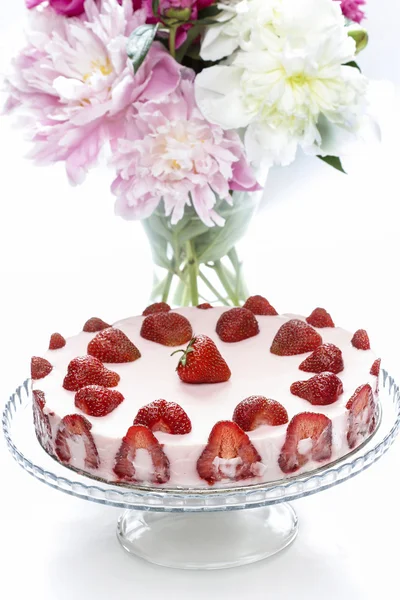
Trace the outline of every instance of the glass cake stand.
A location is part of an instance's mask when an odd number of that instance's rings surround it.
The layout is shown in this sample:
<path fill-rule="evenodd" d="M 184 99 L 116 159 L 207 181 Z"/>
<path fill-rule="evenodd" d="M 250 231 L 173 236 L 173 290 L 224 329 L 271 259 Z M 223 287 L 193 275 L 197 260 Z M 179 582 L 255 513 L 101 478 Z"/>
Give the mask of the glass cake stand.
<path fill-rule="evenodd" d="M 387 371 L 381 370 L 380 423 L 376 433 L 360 447 L 340 460 L 308 473 L 270 483 L 225 489 L 167 489 L 109 484 L 72 471 L 54 460 L 44 452 L 36 439 L 32 422 L 30 383 L 29 379 L 11 396 L 4 409 L 2 423 L 7 444 L 14 458 L 25 470 L 44 483 L 63 492 L 93 502 L 125 509 L 118 521 L 117 536 L 122 546 L 126 551 L 159 565 L 188 569 L 215 569 L 233 567 L 257 561 L 273 555 L 289 545 L 296 537 L 298 529 L 296 513 L 288 502 L 322 491 L 355 476 L 378 460 L 392 444 L 400 428 L 400 389 Z"/>

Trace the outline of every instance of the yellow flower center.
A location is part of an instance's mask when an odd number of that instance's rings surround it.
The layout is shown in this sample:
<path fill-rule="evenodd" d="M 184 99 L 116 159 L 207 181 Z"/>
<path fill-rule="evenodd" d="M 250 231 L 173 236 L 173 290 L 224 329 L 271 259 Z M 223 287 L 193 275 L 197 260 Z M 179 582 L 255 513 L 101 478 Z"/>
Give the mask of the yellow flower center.
<path fill-rule="evenodd" d="M 293 87 L 294 86 L 303 86 L 308 83 L 309 83 L 309 77 L 304 73 L 297 73 L 287 77 L 287 83 Z"/>
<path fill-rule="evenodd" d="M 96 60 L 92 61 L 90 65 L 91 71 L 87 73 L 83 76 L 83 81 L 87 83 L 94 74 L 99 73 L 104 76 L 110 75 L 113 71 L 112 65 L 108 57 L 105 62 L 101 62 L 100 60 Z"/>

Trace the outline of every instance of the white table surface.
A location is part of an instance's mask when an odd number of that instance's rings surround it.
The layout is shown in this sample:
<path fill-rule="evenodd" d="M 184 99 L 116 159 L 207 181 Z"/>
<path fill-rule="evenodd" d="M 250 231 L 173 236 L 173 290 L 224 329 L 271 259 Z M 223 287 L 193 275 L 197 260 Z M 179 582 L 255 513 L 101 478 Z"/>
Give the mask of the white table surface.
<path fill-rule="evenodd" d="M 72 498 L 39 483 L 16 465 L 0 439 L 1 492 L 0 497 L 0 597 L 9 600 L 28 598 L 47 600 L 105 600 L 111 598 L 182 599 L 363 600 L 398 597 L 399 483 L 400 442 L 381 460 L 358 477 L 335 488 L 294 503 L 300 520 L 300 534 L 293 546 L 273 559 L 238 569 L 218 572 L 185 572 L 159 568 L 125 555 L 114 538 L 118 510 Z M 349 328 L 365 327 L 388 368 L 400 378 L 398 362 L 400 339 L 399 302 L 399 184 L 398 141 L 400 133 L 398 102 L 391 87 L 383 85 L 378 92 L 383 134 L 382 145 L 345 162 L 350 174 L 345 178 L 316 160 L 304 158 L 285 171 L 273 170 L 268 181 L 265 209 L 256 219 L 240 251 L 246 261 L 248 282 L 253 293 L 264 293 L 281 312 L 309 312 L 317 305 L 326 306 L 339 324 Z M 5 118 L 0 120 L 0 313 L 3 317 L 0 332 L 0 390 L 3 400 L 27 374 L 30 356 L 41 352 L 54 329 L 72 335 L 92 313 L 111 321 L 142 309 L 151 283 L 150 256 L 140 225 L 113 218 L 111 195 L 107 193 L 108 175 L 94 175 L 81 189 L 69 189 L 60 166 L 43 171 L 21 158 L 27 148 Z M 398 30 L 400 7 L 394 0 L 369 0 L 369 26 L 372 42 L 360 61 L 367 76 L 400 82 Z M 0 7 L 0 67 L 5 65 L 10 46 L 16 43 L 23 16 L 22 0 L 2 1 Z"/>

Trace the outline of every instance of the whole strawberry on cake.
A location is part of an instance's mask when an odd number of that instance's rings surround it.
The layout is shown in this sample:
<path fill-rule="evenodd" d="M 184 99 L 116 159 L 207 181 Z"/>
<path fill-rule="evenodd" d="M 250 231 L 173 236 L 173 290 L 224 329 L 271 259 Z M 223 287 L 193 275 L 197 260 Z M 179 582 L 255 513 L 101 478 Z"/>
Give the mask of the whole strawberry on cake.
<path fill-rule="evenodd" d="M 280 315 L 263 296 L 253 296 L 240 308 L 214 307 L 208 304 L 173 310 L 163 302 L 146 307 L 141 316 L 131 317 L 111 325 L 98 318 L 89 318 L 78 335 L 66 339 L 58 332 L 51 336 L 48 350 L 43 356 L 32 358 L 33 406 L 36 435 L 44 450 L 63 465 L 95 478 L 116 484 L 184 488 L 231 487 L 269 482 L 314 470 L 348 454 L 372 435 L 377 426 L 379 361 L 372 351 L 366 330 L 349 332 L 337 327 L 326 309 L 316 308 L 308 317 Z"/>

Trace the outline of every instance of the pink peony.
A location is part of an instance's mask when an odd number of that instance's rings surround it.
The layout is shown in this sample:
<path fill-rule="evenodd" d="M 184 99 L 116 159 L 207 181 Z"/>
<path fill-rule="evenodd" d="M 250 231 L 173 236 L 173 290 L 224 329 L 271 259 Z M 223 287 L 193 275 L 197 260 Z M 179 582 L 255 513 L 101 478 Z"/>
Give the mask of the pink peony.
<path fill-rule="evenodd" d="M 49 3 L 54 10 L 59 14 L 65 16 L 71 17 L 81 15 L 84 11 L 84 4 L 85 0 L 49 0 Z M 44 0 L 25 0 L 27 8 L 31 9 L 39 5 L 44 3 Z"/>
<path fill-rule="evenodd" d="M 195 104 L 192 72 L 188 72 L 178 89 L 171 95 L 158 102 L 151 101 L 137 105 L 137 114 L 130 119 L 123 135 L 114 151 L 113 163 L 118 175 L 111 188 L 116 197 L 116 214 L 128 219 L 143 219 L 149 217 L 163 199 L 166 215 L 171 215 L 171 223 L 176 224 L 183 216 L 186 205 L 193 205 L 198 215 L 207 226 L 222 225 L 224 221 L 214 209 L 219 198 L 231 203 L 230 189 L 252 191 L 260 189 L 252 171 L 246 161 L 242 144 L 237 133 L 233 131 L 224 131 L 218 126 L 206 121 Z"/>
<path fill-rule="evenodd" d="M 181 68 L 159 42 L 153 45 L 144 63 L 135 76 L 126 52 L 127 40 L 132 31 L 145 22 L 146 16 L 143 10 L 134 12 L 132 0 L 123 0 L 122 5 L 116 0 L 85 0 L 86 20 L 79 18 L 65 19 L 50 8 L 29 13 L 33 22 L 28 45 L 22 53 L 14 60 L 13 69 L 7 80 L 9 98 L 6 107 L 10 110 L 17 108 L 27 112 L 34 145 L 32 156 L 40 164 L 47 164 L 65 160 L 68 175 L 72 183 L 79 183 L 83 180 L 88 169 L 95 164 L 101 151 L 108 142 L 113 143 L 122 133 L 133 103 L 164 98 L 179 85 Z"/>
<path fill-rule="evenodd" d="M 359 8 L 365 4 L 365 0 L 339 0 L 341 4 L 342 11 L 344 16 L 353 21 L 359 23 L 363 20 L 365 16 L 364 12 Z"/>
<path fill-rule="evenodd" d="M 215 3 L 217 0 L 159 0 L 158 16 L 155 16 L 153 12 L 153 0 L 142 0 L 142 5 L 146 8 L 147 16 L 147 22 L 152 23 L 156 23 L 162 18 L 167 18 L 173 15 L 174 11 L 186 9 L 190 9 L 191 11 L 189 18 L 191 20 L 196 20 L 198 17 L 198 12 L 203 9 Z M 191 24 L 183 24 L 177 29 L 176 44 L 177 48 L 186 40 L 187 32 L 192 26 Z"/>

